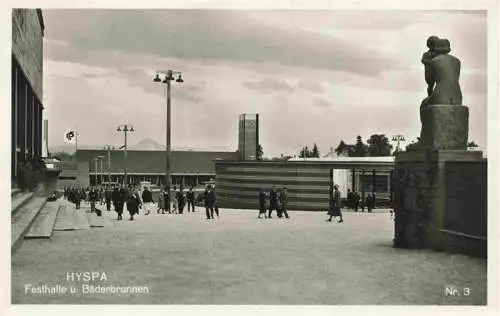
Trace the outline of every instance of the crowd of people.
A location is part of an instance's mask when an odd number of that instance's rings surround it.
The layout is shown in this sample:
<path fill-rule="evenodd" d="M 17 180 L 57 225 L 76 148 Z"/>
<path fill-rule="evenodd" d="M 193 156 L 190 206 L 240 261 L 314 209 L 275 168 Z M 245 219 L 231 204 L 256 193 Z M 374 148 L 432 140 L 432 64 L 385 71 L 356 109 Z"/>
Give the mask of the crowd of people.
<path fill-rule="evenodd" d="M 352 191 L 348 188 L 346 203 L 346 207 L 355 211 L 356 213 L 359 210 L 361 202 L 361 197 L 357 191 Z M 365 207 L 367 208 L 368 212 L 373 212 L 371 211 L 375 208 L 376 200 L 375 193 L 368 193 L 365 199 L 364 204 L 361 210 L 363 213 Z"/>
<path fill-rule="evenodd" d="M 269 191 L 262 189 L 259 193 L 258 200 L 259 198 L 259 211 L 258 218 L 261 219 L 263 215 L 265 219 L 266 218 L 272 218 L 272 212 L 275 211 L 278 217 L 281 218 L 284 216 L 286 218 L 290 218 L 287 209 L 287 188 L 283 187 L 281 190 L 277 190 L 275 186 Z M 269 212 L 266 216 L 266 209 Z"/>
<path fill-rule="evenodd" d="M 117 215 L 117 220 L 122 220 L 125 206 L 130 216 L 129 220 L 134 220 L 134 216 L 139 214 L 139 210 L 144 209 L 144 215 L 149 215 L 154 209 L 156 205 L 156 214 L 183 214 L 187 205 L 187 212 L 195 212 L 195 206 L 196 202 L 203 202 L 206 212 L 207 219 L 214 219 L 215 214 L 219 219 L 219 210 L 216 197 L 215 189 L 210 185 L 207 186 L 204 192 L 196 197 L 192 185 L 185 191 L 182 185 L 178 188 L 174 186 L 170 200 L 170 207 L 167 207 L 170 193 L 166 187 L 161 188 L 156 202 L 151 191 L 147 186 L 142 191 L 139 185 L 129 185 L 128 187 L 121 185 L 113 186 L 91 186 L 84 188 L 76 186 L 64 188 L 64 198 L 75 204 L 76 209 L 80 209 L 82 200 L 90 205 L 90 212 L 96 212 L 99 216 L 101 211 L 95 206 L 99 204 L 106 206 L 107 211 L 111 211 L 112 206 Z"/>
<path fill-rule="evenodd" d="M 28 154 L 25 158 L 25 160 L 18 163 L 17 174 L 16 178 L 18 187 L 22 192 L 31 191 L 29 192 L 34 192 L 38 184 L 43 181 L 46 173 L 46 168 L 45 164 L 41 158 L 35 155 Z"/>
<path fill-rule="evenodd" d="M 122 220 L 125 206 L 130 216 L 130 220 L 134 220 L 134 216 L 139 214 L 139 210 L 144 209 L 144 215 L 150 215 L 156 206 L 156 214 L 183 214 L 185 210 L 195 213 L 195 204 L 203 204 L 207 220 L 220 217 L 215 188 L 211 185 L 207 185 L 203 193 L 196 195 L 193 187 L 189 186 L 187 192 L 181 184 L 178 190 L 176 185 L 171 192 L 164 186 L 160 191 L 155 202 L 152 192 L 147 186 L 142 191 L 138 185 L 129 185 L 128 187 L 121 185 L 114 186 L 100 187 L 90 186 L 86 188 L 76 187 L 65 187 L 64 192 L 65 198 L 76 205 L 76 209 L 80 209 L 82 201 L 89 203 L 91 212 L 95 212 L 100 216 L 100 210 L 95 206 L 98 204 L 106 206 L 107 211 L 111 211 L 112 206 L 117 214 L 117 220 Z M 258 218 L 271 218 L 275 210 L 278 218 L 290 218 L 288 211 L 288 195 L 286 186 L 278 190 L 274 185 L 270 190 L 263 189 L 258 193 L 259 209 Z M 328 212 L 329 217 L 327 221 L 331 222 L 333 217 L 339 217 L 339 223 L 343 222 L 341 209 L 344 206 L 357 212 L 360 206 L 360 195 L 355 191 L 348 190 L 346 202 L 343 204 L 337 184 L 331 188 Z M 371 212 L 375 206 L 375 194 L 368 193 L 364 206 Z M 170 207 L 166 206 L 170 199 Z M 169 198 L 170 192 L 173 195 Z"/>

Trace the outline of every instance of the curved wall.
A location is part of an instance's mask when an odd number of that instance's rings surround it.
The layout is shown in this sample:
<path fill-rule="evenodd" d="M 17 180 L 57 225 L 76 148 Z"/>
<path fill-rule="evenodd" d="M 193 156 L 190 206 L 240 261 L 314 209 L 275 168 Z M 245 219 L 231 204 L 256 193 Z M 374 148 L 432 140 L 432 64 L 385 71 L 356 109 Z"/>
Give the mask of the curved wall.
<path fill-rule="evenodd" d="M 227 161 L 215 160 L 217 200 L 221 208 L 258 209 L 258 194 L 261 189 L 271 190 L 274 185 L 278 190 L 285 186 L 288 191 L 289 210 L 307 210 L 322 211 L 328 207 L 329 185 L 329 170 L 334 168 L 334 182 L 339 185 L 341 196 L 345 198 L 347 189 L 353 189 L 352 176 L 352 169 L 356 167 L 356 175 L 364 166 L 368 171 L 376 170 L 376 173 L 388 176 L 393 167 L 393 163 L 372 163 L 360 165 L 346 163 L 318 161 Z M 362 190 L 358 183 L 359 179 L 355 178 L 354 186 Z M 386 189 L 384 193 L 389 193 Z"/>

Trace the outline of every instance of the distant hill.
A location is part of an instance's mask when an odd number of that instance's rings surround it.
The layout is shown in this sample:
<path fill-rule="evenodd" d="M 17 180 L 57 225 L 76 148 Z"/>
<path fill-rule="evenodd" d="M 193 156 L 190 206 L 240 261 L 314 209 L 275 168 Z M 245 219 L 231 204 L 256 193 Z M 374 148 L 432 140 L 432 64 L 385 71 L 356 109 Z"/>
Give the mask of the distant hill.
<path fill-rule="evenodd" d="M 160 144 L 149 138 L 147 138 L 134 145 L 128 147 L 129 150 L 142 150 L 146 151 L 150 150 L 154 151 L 161 150 L 166 150 L 166 148 L 164 145 Z"/>

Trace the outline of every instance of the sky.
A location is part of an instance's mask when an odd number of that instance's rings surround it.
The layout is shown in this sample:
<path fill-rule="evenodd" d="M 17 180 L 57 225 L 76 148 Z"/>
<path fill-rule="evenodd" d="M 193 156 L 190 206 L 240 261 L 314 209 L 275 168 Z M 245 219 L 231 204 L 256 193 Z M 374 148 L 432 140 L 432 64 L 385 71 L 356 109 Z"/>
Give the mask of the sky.
<path fill-rule="evenodd" d="M 462 60 L 461 83 L 464 104 L 470 109 L 469 138 L 486 151 L 487 91 L 487 17 L 485 11 L 391 11 L 209 10 L 137 10 L 43 9 L 46 31 L 44 41 L 44 102 L 49 122 L 49 141 L 52 146 L 63 145 L 63 133 L 70 128 L 78 127 L 79 143 L 84 146 L 123 145 L 123 133 L 115 132 L 119 124 L 132 124 L 136 131 L 129 135 L 128 144 L 134 144 L 148 138 L 165 145 L 165 112 L 166 102 L 163 85 L 153 82 L 154 71 L 170 69 L 182 72 L 184 83 L 172 83 L 172 148 L 190 148 L 210 150 L 236 150 L 238 138 L 238 115 L 242 113 L 260 113 L 260 142 L 267 157 L 298 153 L 302 146 L 317 143 L 321 154 L 325 154 L 342 140 L 353 144 L 358 134 L 366 141 L 371 134 L 402 135 L 409 141 L 416 139 L 420 130 L 418 108 L 426 93 L 423 66 L 420 61 L 428 36 L 433 35 L 449 39 L 453 55 Z"/>

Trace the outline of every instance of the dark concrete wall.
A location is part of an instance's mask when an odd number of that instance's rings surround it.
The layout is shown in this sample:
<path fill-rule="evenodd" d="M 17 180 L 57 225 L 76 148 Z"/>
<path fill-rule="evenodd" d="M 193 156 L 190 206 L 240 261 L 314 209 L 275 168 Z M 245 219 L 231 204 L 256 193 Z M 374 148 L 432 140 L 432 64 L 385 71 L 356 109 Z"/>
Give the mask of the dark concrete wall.
<path fill-rule="evenodd" d="M 40 102 L 43 103 L 43 21 L 41 18 L 41 12 L 37 9 L 13 9 L 12 14 L 12 52 L 19 64 Z"/>
<path fill-rule="evenodd" d="M 480 161 L 478 162 L 447 162 L 445 166 L 446 168 L 446 203 L 447 207 L 445 215 L 444 228 L 480 237 L 487 237 L 487 165 L 486 161 Z"/>

